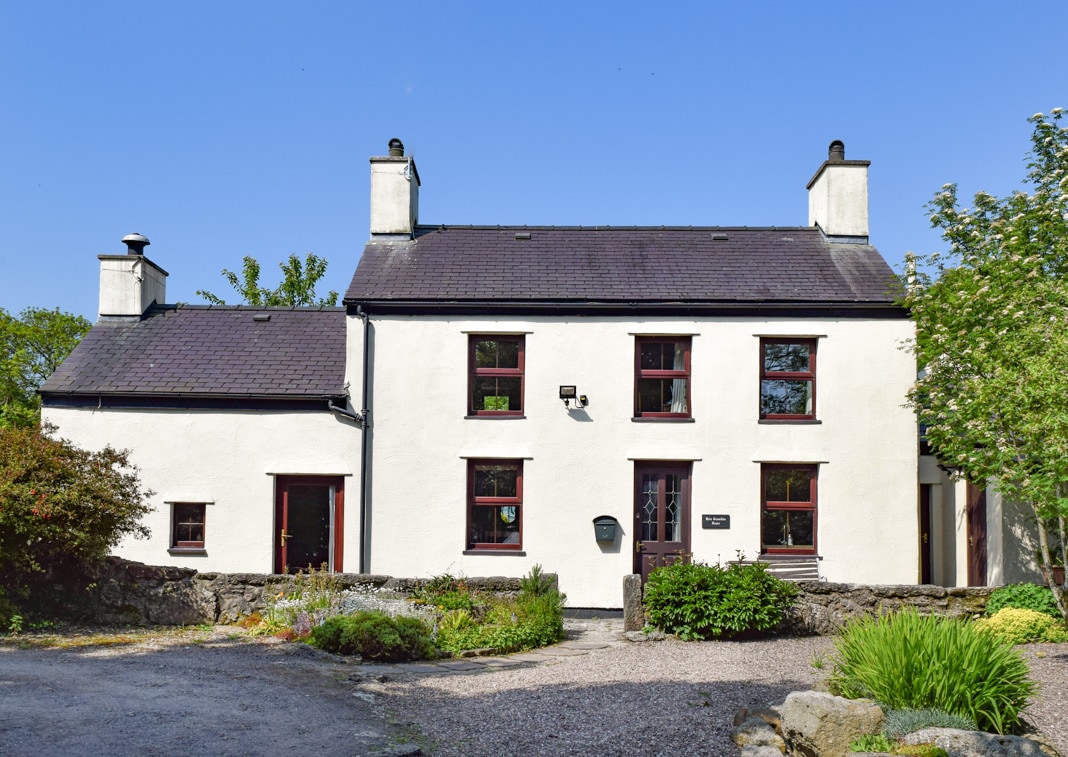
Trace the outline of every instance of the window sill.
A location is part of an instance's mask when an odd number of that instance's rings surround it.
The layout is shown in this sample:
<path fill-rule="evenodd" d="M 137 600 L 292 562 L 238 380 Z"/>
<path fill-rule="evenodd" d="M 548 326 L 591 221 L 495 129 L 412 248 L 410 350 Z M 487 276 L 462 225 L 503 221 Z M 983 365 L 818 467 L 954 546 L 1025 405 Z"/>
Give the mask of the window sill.
<path fill-rule="evenodd" d="M 818 425 L 822 424 L 822 420 L 801 418 L 795 419 L 785 418 L 771 419 L 763 418 L 758 420 L 758 424 L 775 425 L 789 424 L 796 425 Z"/>
<path fill-rule="evenodd" d="M 468 549 L 463 551 L 462 555 L 501 555 L 526 556 L 526 552 L 522 550 L 492 549 Z"/>
<path fill-rule="evenodd" d="M 521 414 L 517 415 L 513 414 L 504 415 L 506 414 L 478 414 L 474 415 L 465 415 L 463 419 L 496 420 L 517 420 L 526 419 L 526 416 Z"/>
<path fill-rule="evenodd" d="M 694 423 L 695 419 L 691 417 L 685 417 L 653 416 L 649 417 L 641 416 L 631 417 L 631 422 L 642 423 Z"/>
<path fill-rule="evenodd" d="M 172 547 L 168 549 L 168 553 L 172 555 L 196 555 L 207 556 L 206 548 L 189 547 Z"/>

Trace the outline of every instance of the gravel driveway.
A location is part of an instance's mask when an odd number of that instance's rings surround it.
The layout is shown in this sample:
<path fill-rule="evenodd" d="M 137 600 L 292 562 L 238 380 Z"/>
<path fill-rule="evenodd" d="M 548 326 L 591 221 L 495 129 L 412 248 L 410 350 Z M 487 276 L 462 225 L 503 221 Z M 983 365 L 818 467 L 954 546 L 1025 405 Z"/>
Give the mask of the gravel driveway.
<path fill-rule="evenodd" d="M 738 751 L 729 738 L 731 718 L 741 705 L 779 703 L 792 690 L 809 689 L 827 672 L 812 666 L 829 655 L 834 640 L 822 637 L 752 642 L 619 642 L 619 620 L 568 620 L 569 637 L 580 642 L 570 654 L 518 656 L 496 669 L 414 672 L 400 668 L 353 665 L 300 645 L 242 638 L 225 629 L 81 650 L 0 648 L 0 755 L 408 755 L 412 754 L 455 755 L 704 755 L 736 757 Z M 1068 644 L 1021 647 L 1042 690 L 1027 717 L 1068 756 Z"/>

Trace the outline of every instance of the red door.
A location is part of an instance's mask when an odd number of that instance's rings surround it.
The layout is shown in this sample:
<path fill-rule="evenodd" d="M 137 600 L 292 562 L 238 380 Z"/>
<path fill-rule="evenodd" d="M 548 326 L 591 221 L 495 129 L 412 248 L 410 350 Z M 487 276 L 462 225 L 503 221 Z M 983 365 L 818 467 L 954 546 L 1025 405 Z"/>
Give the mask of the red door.
<path fill-rule="evenodd" d="M 312 476 L 279 476 L 276 482 L 275 527 L 275 573 L 312 569 L 338 572 L 342 570 L 343 490 L 344 477 Z"/>
<path fill-rule="evenodd" d="M 644 583 L 653 569 L 680 559 L 689 559 L 690 550 L 690 463 L 658 462 L 640 462 L 635 464 L 635 550 L 634 573 L 640 573 Z"/>
<path fill-rule="evenodd" d="M 987 582 L 987 551 L 986 488 L 968 483 L 966 489 L 966 504 L 968 549 L 967 553 L 968 581 L 968 586 L 985 586 Z"/>

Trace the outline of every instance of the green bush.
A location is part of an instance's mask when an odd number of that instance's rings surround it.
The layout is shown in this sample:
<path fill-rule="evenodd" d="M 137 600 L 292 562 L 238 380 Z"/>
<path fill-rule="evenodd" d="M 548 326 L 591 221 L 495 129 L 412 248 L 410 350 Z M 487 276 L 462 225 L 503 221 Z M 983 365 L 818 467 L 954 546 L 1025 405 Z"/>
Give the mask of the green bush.
<path fill-rule="evenodd" d="M 1031 609 L 1023 609 L 1012 607 L 1005 607 L 991 617 L 979 619 L 975 624 L 976 628 L 1012 645 L 1037 642 L 1059 643 L 1068 641 L 1068 629 L 1059 619 L 1055 619 L 1044 613 Z"/>
<path fill-rule="evenodd" d="M 413 593 L 413 599 L 418 604 L 430 605 L 444 612 L 461 609 L 471 612 L 475 610 L 477 605 L 477 594 L 468 589 L 464 581 L 449 574 L 442 574 L 431 579 L 425 586 Z"/>
<path fill-rule="evenodd" d="M 892 739 L 899 739 L 913 732 L 927 728 L 950 728 L 964 730 L 976 730 L 977 726 L 974 719 L 963 715 L 956 715 L 934 708 L 925 708 L 921 709 L 892 709 L 886 712 L 886 721 L 882 732 L 885 737 Z"/>
<path fill-rule="evenodd" d="M 321 625 L 311 629 L 310 642 L 315 646 L 334 653 L 350 655 L 359 654 L 366 660 L 391 662 L 426 659 L 434 656 L 434 647 L 430 628 L 421 620 L 407 616 L 392 618 L 378 611 L 363 611 L 350 615 L 340 615 L 329 618 Z"/>
<path fill-rule="evenodd" d="M 797 587 L 768 574 L 764 564 L 732 564 L 726 569 L 697 562 L 679 561 L 652 571 L 646 584 L 644 604 L 650 623 L 685 640 L 749 636 L 768 631 L 778 625 L 798 592 Z"/>
<path fill-rule="evenodd" d="M 985 612 L 986 616 L 992 616 L 1005 607 L 1031 610 L 1047 614 L 1058 621 L 1062 619 L 1054 597 L 1049 587 L 1035 584 L 1022 583 L 1000 587 L 992 592 L 986 605 Z"/>
<path fill-rule="evenodd" d="M 829 681 L 833 693 L 849 698 L 870 698 L 891 709 L 912 709 L 933 708 L 972 718 L 980 729 L 1000 733 L 1009 732 L 1020 725 L 1020 713 L 1035 690 L 1026 662 L 1011 646 L 963 621 L 920 615 L 914 610 L 909 609 L 876 618 L 865 616 L 849 621 L 836 642 L 833 672 Z"/>
<path fill-rule="evenodd" d="M 437 645 L 441 650 L 455 654 L 467 649 L 493 648 L 502 653 L 516 652 L 556 643 L 563 638 L 563 610 L 564 596 L 554 589 L 542 594 L 534 595 L 521 593 L 516 599 L 493 598 L 483 610 L 481 622 L 476 622 L 466 610 L 455 610 L 445 614 L 438 626 Z"/>

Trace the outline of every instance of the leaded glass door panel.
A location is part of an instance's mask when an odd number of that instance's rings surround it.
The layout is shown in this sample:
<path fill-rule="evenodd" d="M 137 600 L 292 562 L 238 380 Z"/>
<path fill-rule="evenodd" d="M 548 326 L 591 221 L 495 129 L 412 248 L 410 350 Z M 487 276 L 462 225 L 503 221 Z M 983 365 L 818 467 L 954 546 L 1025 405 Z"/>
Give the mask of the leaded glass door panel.
<path fill-rule="evenodd" d="M 635 572 L 641 574 L 643 583 L 653 569 L 680 559 L 688 558 L 690 551 L 690 463 L 640 462 L 635 465 Z"/>

